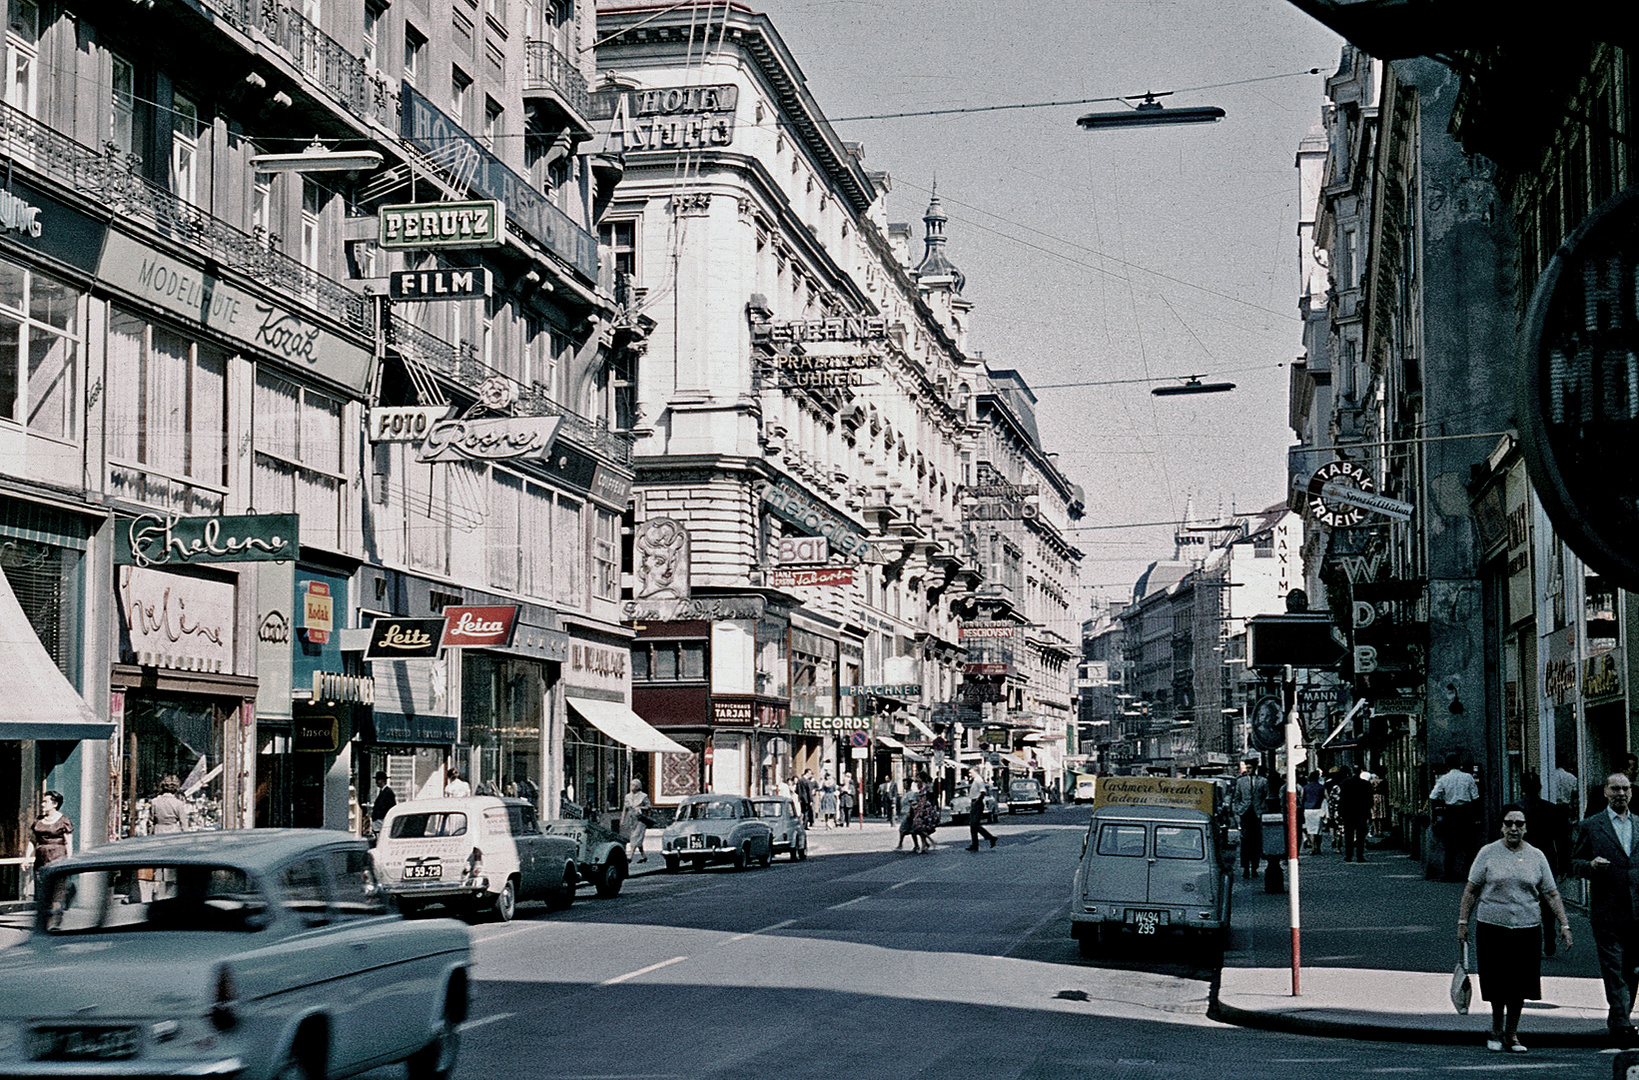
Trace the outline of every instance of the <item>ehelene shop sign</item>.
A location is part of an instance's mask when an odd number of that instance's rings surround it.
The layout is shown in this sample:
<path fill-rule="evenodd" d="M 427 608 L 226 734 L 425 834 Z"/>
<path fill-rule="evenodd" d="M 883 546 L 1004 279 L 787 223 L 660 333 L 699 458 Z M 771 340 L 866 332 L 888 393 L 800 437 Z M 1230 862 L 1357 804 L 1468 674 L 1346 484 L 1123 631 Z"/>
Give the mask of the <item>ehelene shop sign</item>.
<path fill-rule="evenodd" d="M 117 518 L 114 564 L 143 567 L 240 562 L 288 561 L 295 558 L 298 548 L 298 515 L 220 515 L 189 517 L 166 514 L 146 514 L 131 518 Z"/>

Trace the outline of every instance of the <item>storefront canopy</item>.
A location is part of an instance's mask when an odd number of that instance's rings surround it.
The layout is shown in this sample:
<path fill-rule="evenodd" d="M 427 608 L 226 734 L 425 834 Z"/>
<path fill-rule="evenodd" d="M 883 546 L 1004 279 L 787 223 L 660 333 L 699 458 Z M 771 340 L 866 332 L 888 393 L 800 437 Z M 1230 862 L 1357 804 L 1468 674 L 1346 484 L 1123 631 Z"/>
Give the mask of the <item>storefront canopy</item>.
<path fill-rule="evenodd" d="M 891 736 L 885 735 L 879 735 L 875 737 L 879 744 L 891 750 L 904 750 L 904 744 Z"/>
<path fill-rule="evenodd" d="M 646 722 L 623 703 L 573 697 L 567 697 L 567 702 L 574 712 L 609 737 L 636 750 L 645 752 L 688 753 L 687 749 L 674 741 Z"/>
<path fill-rule="evenodd" d="M 110 738 L 114 725 L 98 718 L 66 679 L 46 651 L 17 600 L 4 574 L 0 574 L 0 653 L 8 658 L 0 673 L 0 739 L 73 741 Z"/>
<path fill-rule="evenodd" d="M 935 731 L 921 720 L 914 716 L 906 716 L 911 724 L 925 734 L 926 737 L 931 740 L 937 738 Z"/>

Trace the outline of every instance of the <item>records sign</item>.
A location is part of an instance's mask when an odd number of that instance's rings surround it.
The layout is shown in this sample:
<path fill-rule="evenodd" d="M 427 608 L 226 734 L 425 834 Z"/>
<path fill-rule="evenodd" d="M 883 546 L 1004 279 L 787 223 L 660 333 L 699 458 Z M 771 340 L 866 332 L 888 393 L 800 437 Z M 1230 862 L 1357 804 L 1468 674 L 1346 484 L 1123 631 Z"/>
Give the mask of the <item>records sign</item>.
<path fill-rule="evenodd" d="M 1560 248 L 1541 275 L 1528 309 L 1518 364 L 1516 409 L 1530 478 L 1556 531 L 1581 559 L 1619 587 L 1639 590 L 1639 550 L 1631 541 L 1639 530 L 1639 471 L 1632 469 L 1634 432 L 1639 423 L 1639 315 L 1639 186 L 1628 188 L 1595 210 Z"/>

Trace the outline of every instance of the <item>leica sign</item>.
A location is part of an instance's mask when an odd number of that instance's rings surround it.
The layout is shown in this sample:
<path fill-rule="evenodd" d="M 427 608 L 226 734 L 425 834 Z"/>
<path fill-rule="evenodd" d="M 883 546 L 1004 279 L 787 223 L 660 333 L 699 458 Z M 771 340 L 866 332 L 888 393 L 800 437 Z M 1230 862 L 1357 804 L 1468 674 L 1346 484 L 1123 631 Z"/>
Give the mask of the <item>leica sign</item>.
<path fill-rule="evenodd" d="M 505 647 L 511 643 L 518 610 L 516 606 L 453 606 L 443 609 L 446 621 L 441 643 L 444 647 Z"/>

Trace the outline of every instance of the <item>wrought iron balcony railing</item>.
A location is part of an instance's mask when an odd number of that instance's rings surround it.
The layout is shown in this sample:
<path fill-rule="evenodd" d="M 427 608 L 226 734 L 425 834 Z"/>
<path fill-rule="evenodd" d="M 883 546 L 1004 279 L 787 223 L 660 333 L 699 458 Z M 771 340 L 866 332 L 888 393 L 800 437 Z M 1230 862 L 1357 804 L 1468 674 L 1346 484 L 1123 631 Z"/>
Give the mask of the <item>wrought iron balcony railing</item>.
<path fill-rule="evenodd" d="M 526 88 L 545 87 L 557 91 L 583 120 L 590 116 L 591 95 L 585 78 L 576 66 L 549 42 L 542 40 L 527 40 L 525 44 L 526 54 Z"/>
<path fill-rule="evenodd" d="M 293 64 L 355 116 L 396 129 L 398 121 L 398 95 L 388 81 L 295 10 L 267 0 L 201 0 L 207 8 L 244 33 L 255 31 L 286 54 Z"/>
<path fill-rule="evenodd" d="M 9 105 L 0 102 L 0 151 L 107 207 L 118 218 L 131 218 L 243 275 L 279 291 L 287 299 L 314 309 L 367 336 L 372 334 L 363 297 L 256 238 L 211 215 L 137 173 L 138 160 L 113 152 L 99 153 Z"/>

